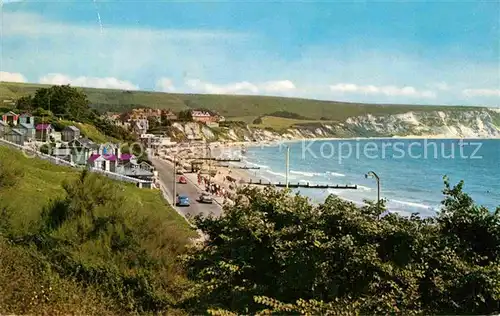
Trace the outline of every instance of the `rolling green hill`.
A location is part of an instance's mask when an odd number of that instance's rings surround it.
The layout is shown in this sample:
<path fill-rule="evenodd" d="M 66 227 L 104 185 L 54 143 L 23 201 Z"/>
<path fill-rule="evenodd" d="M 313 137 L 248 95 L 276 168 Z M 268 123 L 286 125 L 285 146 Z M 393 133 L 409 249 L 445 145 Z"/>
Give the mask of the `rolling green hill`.
<path fill-rule="evenodd" d="M 127 91 L 108 89 L 82 88 L 94 107 L 102 111 L 124 111 L 136 107 L 145 106 L 155 108 L 168 108 L 177 111 L 193 108 L 206 108 L 217 112 L 229 118 L 237 118 L 244 117 L 246 122 L 250 122 L 256 117 L 279 111 L 286 111 L 295 113 L 302 116 L 317 120 L 342 121 L 349 117 L 366 114 L 381 115 L 403 113 L 409 111 L 432 111 L 436 110 L 453 109 L 460 111 L 469 110 L 476 107 L 450 106 L 395 105 L 367 104 L 316 100 L 293 98 L 259 96 L 225 95 L 179 94 L 141 91 Z M 0 100 L 14 100 L 24 95 L 33 94 L 38 89 L 47 85 L 0 82 Z"/>

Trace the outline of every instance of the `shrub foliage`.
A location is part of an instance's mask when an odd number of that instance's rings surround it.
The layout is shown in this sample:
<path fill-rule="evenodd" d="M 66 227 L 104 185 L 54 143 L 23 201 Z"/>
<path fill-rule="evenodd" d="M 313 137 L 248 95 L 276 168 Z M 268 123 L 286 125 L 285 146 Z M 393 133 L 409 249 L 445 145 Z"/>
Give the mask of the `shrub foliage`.
<path fill-rule="evenodd" d="M 414 213 L 410 218 L 385 212 L 383 208 L 370 203 L 362 208 L 333 196 L 328 197 L 324 203 L 314 207 L 306 198 L 268 189 L 263 191 L 247 188 L 241 192 L 247 202 L 239 201 L 235 206 L 227 208 L 221 219 L 196 217 L 196 225 L 211 238 L 199 249 L 192 252 L 185 260 L 190 277 L 198 283 L 198 294 L 192 312 L 208 310 L 216 314 L 232 311 L 238 314 L 258 313 L 303 314 L 489 314 L 500 310 L 500 208 L 493 212 L 475 204 L 469 196 L 462 192 L 462 183 L 453 187 L 445 180 L 443 208 L 435 218 L 421 218 Z"/>

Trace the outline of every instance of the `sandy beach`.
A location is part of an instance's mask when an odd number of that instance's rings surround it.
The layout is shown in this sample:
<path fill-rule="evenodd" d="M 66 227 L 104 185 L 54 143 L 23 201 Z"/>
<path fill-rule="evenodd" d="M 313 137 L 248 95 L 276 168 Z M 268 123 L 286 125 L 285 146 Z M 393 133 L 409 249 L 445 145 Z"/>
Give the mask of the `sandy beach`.
<path fill-rule="evenodd" d="M 198 183 L 200 189 L 204 189 L 206 182 L 217 185 L 225 196 L 215 196 L 216 199 L 222 202 L 225 200 L 231 200 L 236 193 L 237 189 L 251 181 L 257 182 L 260 179 L 256 177 L 255 171 L 248 169 L 241 169 L 245 165 L 239 162 L 223 162 L 200 159 L 205 157 L 224 158 L 231 158 L 237 156 L 232 154 L 241 150 L 241 147 L 250 147 L 250 142 L 235 142 L 224 144 L 210 144 L 209 146 L 196 144 L 190 145 L 185 144 L 181 147 L 167 149 L 163 149 L 158 152 L 158 158 L 171 162 L 175 160 L 178 166 L 178 171 L 183 173 L 188 179 L 194 183 Z M 199 177 L 206 179 L 206 181 L 199 181 Z M 192 170 L 193 167 L 200 170 Z"/>

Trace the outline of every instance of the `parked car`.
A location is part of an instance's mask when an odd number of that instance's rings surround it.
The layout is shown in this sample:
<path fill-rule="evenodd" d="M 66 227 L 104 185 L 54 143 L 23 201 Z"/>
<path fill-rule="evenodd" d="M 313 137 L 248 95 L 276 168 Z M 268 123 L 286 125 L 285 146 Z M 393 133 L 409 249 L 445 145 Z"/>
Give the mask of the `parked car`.
<path fill-rule="evenodd" d="M 176 172 L 178 175 L 183 175 L 184 174 L 184 170 L 182 169 L 177 169 Z"/>
<path fill-rule="evenodd" d="M 176 205 L 179 206 L 190 206 L 189 198 L 186 196 L 177 196 L 177 198 Z"/>
<path fill-rule="evenodd" d="M 201 203 L 205 203 L 210 204 L 213 202 L 213 199 L 211 195 L 207 193 L 204 192 L 203 194 L 202 192 L 199 198 L 199 202 Z"/>
<path fill-rule="evenodd" d="M 180 176 L 178 182 L 178 183 L 182 184 L 186 184 L 187 182 L 187 181 L 186 177 L 182 176 Z"/>

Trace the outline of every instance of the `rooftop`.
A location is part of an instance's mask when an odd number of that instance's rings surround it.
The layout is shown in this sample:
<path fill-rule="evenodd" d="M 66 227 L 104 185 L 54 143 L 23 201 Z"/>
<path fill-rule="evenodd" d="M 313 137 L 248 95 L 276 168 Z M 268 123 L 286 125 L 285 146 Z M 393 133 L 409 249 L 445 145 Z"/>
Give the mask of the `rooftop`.
<path fill-rule="evenodd" d="M 77 143 L 83 147 L 92 149 L 93 148 L 97 148 L 97 146 L 94 142 L 87 138 L 82 138 L 78 139 L 74 139 L 68 143 L 73 144 L 73 147 L 79 147 L 77 146 L 79 145 L 75 146 L 76 144 Z"/>
<path fill-rule="evenodd" d="M 17 129 L 11 129 L 10 131 L 5 134 L 7 134 L 12 133 L 10 134 L 15 134 L 21 136 L 25 135 L 24 134 L 24 133 Z"/>
<path fill-rule="evenodd" d="M 50 124 L 37 124 L 36 126 L 36 130 L 45 130 L 53 127 L 50 126 L 52 125 Z"/>
<path fill-rule="evenodd" d="M 63 129 L 66 130 L 79 131 L 79 129 L 77 127 L 73 126 L 68 126 L 65 128 Z"/>
<path fill-rule="evenodd" d="M 99 158 L 100 157 L 102 156 L 99 154 L 93 154 L 89 157 L 88 161 L 91 162 L 93 162 Z"/>
<path fill-rule="evenodd" d="M 116 161 L 117 159 L 116 155 L 111 154 L 107 154 L 102 156 L 105 160 L 112 161 Z"/>
<path fill-rule="evenodd" d="M 9 111 L 2 114 L 3 115 L 12 116 L 16 116 L 19 114 L 17 114 L 12 111 Z"/>
<path fill-rule="evenodd" d="M 19 126 L 26 129 L 32 129 L 32 126 L 28 124 L 24 123 L 20 123 Z"/>
<path fill-rule="evenodd" d="M 122 154 L 119 159 L 119 160 L 123 161 L 127 161 L 130 160 L 133 156 L 130 154 Z"/>

